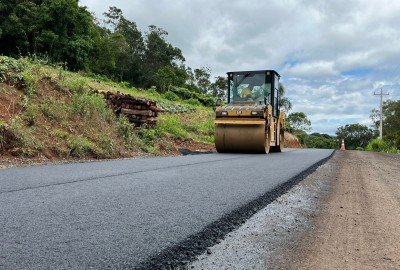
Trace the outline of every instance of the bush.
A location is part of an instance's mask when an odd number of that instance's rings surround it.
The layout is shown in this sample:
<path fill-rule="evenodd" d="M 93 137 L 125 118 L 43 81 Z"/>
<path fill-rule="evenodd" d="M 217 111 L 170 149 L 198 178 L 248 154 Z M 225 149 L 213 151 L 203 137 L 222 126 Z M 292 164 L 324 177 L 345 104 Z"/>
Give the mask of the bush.
<path fill-rule="evenodd" d="M 200 93 L 189 90 L 185 88 L 177 87 L 171 87 L 170 91 L 174 92 L 177 95 L 182 99 L 186 100 L 195 99 L 205 106 L 211 107 L 215 105 L 215 101 L 213 97 Z"/>
<path fill-rule="evenodd" d="M 71 91 L 75 93 L 82 94 L 88 91 L 89 89 L 88 81 L 85 79 L 82 78 L 78 79 L 76 78 L 70 82 L 67 86 L 68 87 L 69 87 Z"/>
<path fill-rule="evenodd" d="M 164 98 L 171 101 L 178 101 L 180 99 L 178 95 L 177 96 L 174 92 L 168 91 L 167 92 L 163 94 Z"/>
<path fill-rule="evenodd" d="M 357 147 L 356 150 L 360 151 L 364 151 L 365 150 L 361 147 Z"/>
<path fill-rule="evenodd" d="M 34 156 L 38 151 L 42 149 L 42 143 L 34 137 L 33 133 L 34 129 L 25 127 L 21 118 L 17 117 L 10 122 L 9 127 L 7 131 L 13 135 L 11 136 L 15 139 L 13 153 L 18 155 L 29 156 Z"/>
<path fill-rule="evenodd" d="M 16 83 L 22 81 L 22 77 L 21 72 L 24 70 L 25 66 L 22 61 L 17 60 L 13 58 L 4 56 L 0 56 L 0 82 L 8 81 L 11 83 Z"/>
<path fill-rule="evenodd" d="M 30 97 L 36 93 L 37 86 L 39 79 L 39 78 L 34 72 L 32 69 L 33 68 L 27 68 L 21 73 L 22 75 L 22 86 L 26 95 Z"/>
<path fill-rule="evenodd" d="M 187 99 L 187 103 L 188 103 L 195 106 L 200 106 L 201 104 L 199 100 L 197 99 L 192 98 L 188 100 Z"/>
<path fill-rule="evenodd" d="M 23 113 L 22 118 L 27 124 L 27 125 L 32 126 L 34 125 L 37 118 L 37 114 L 38 108 L 36 105 L 32 104 L 31 104 L 25 109 L 27 110 Z"/>
<path fill-rule="evenodd" d="M 396 148 L 400 150 L 400 134 L 396 132 L 390 132 L 390 133 L 385 136 L 384 135 L 384 140 L 390 144 L 391 146 Z"/>
<path fill-rule="evenodd" d="M 133 149 L 134 146 L 139 145 L 141 144 L 140 139 L 135 133 L 132 125 L 127 118 L 123 115 L 121 115 L 118 119 L 117 125 L 118 131 L 120 136 L 122 136 L 125 142 L 125 146 L 129 149 Z"/>
<path fill-rule="evenodd" d="M 7 127 L 5 122 L 2 122 L 4 121 L 0 119 L 0 151 L 5 149 L 6 143 L 7 143 L 7 139 L 6 135 Z"/>
<path fill-rule="evenodd" d="M 87 156 L 91 154 L 95 154 L 98 152 L 94 144 L 87 139 L 81 136 L 75 136 L 77 137 L 73 137 L 68 140 L 68 147 L 70 148 L 70 152 L 71 156 L 75 157 L 80 158 Z"/>
<path fill-rule="evenodd" d="M 51 99 L 45 99 L 43 100 L 42 100 L 39 106 L 39 108 L 43 115 L 44 116 L 50 120 L 59 122 L 60 121 L 68 116 L 68 108 L 63 104 L 59 102 L 57 102 Z"/>
<path fill-rule="evenodd" d="M 390 145 L 390 143 L 382 139 L 378 138 L 376 138 L 369 142 L 366 148 L 367 151 L 383 152 L 388 153 L 397 153 L 399 152 L 398 149 Z"/>
<path fill-rule="evenodd" d="M 99 157 L 104 158 L 108 158 L 112 156 L 114 152 L 115 151 L 113 142 L 110 138 L 110 137 L 105 134 L 102 134 L 99 139 L 98 138 L 97 144 L 100 149 L 100 150 L 97 154 Z"/>

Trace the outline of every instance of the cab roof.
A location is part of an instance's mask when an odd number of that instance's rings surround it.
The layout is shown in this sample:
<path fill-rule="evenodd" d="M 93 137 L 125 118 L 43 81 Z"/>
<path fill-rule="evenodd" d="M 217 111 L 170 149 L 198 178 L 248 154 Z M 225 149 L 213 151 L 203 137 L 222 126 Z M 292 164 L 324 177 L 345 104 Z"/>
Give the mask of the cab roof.
<path fill-rule="evenodd" d="M 270 74 L 274 74 L 280 77 L 280 75 L 274 70 L 256 70 L 254 71 L 241 71 L 227 72 L 228 75 L 232 75 L 230 74 L 237 75 L 244 75 L 249 73 L 254 74 L 265 74 L 269 75 Z"/>

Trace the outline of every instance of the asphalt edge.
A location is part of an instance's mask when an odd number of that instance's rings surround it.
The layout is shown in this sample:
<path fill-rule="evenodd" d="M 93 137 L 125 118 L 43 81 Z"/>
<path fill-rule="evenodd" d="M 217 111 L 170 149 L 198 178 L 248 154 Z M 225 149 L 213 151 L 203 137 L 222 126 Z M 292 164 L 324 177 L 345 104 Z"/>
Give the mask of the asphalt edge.
<path fill-rule="evenodd" d="M 313 173 L 316 169 L 332 158 L 336 151 L 335 149 L 329 156 L 315 163 L 287 181 L 279 185 L 272 190 L 266 193 L 260 197 L 222 217 L 222 218 L 208 225 L 200 232 L 189 237 L 177 244 L 159 253 L 143 263 L 139 267 L 133 268 L 138 270 L 147 269 L 186 269 L 187 264 L 195 260 L 200 255 L 210 247 L 215 245 L 229 233 L 239 227 L 258 211 L 264 208 L 279 197 L 287 192 L 294 186 L 303 180 L 309 175 Z M 128 265 L 124 265 L 128 268 L 132 268 Z"/>

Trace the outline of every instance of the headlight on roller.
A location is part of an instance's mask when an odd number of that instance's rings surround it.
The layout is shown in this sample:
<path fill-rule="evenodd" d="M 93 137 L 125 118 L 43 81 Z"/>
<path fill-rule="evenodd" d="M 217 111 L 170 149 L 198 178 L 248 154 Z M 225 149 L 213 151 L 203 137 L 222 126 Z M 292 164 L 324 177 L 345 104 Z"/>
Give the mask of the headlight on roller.
<path fill-rule="evenodd" d="M 262 112 L 256 111 L 252 111 L 251 114 L 253 116 L 257 116 L 262 114 Z"/>
<path fill-rule="evenodd" d="M 227 116 L 228 115 L 227 111 L 222 111 L 221 114 L 223 116 Z"/>

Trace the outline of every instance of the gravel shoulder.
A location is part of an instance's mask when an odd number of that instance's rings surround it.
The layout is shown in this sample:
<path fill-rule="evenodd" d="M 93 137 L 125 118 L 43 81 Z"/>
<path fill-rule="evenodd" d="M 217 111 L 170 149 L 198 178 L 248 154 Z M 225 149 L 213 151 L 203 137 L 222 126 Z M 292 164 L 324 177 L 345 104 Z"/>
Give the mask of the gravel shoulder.
<path fill-rule="evenodd" d="M 340 169 L 336 173 L 331 194 L 321 203 L 319 212 L 314 221 L 315 227 L 301 238 L 298 246 L 293 250 L 290 264 L 286 264 L 284 268 L 293 269 L 400 269 L 400 160 L 399 156 L 352 151 L 348 151 L 339 154 L 337 161 Z"/>
<path fill-rule="evenodd" d="M 253 216 L 237 230 L 231 233 L 218 244 L 212 247 L 189 266 L 189 269 L 400 269 L 400 156 L 354 151 L 336 152 L 330 160 L 285 194 Z"/>

